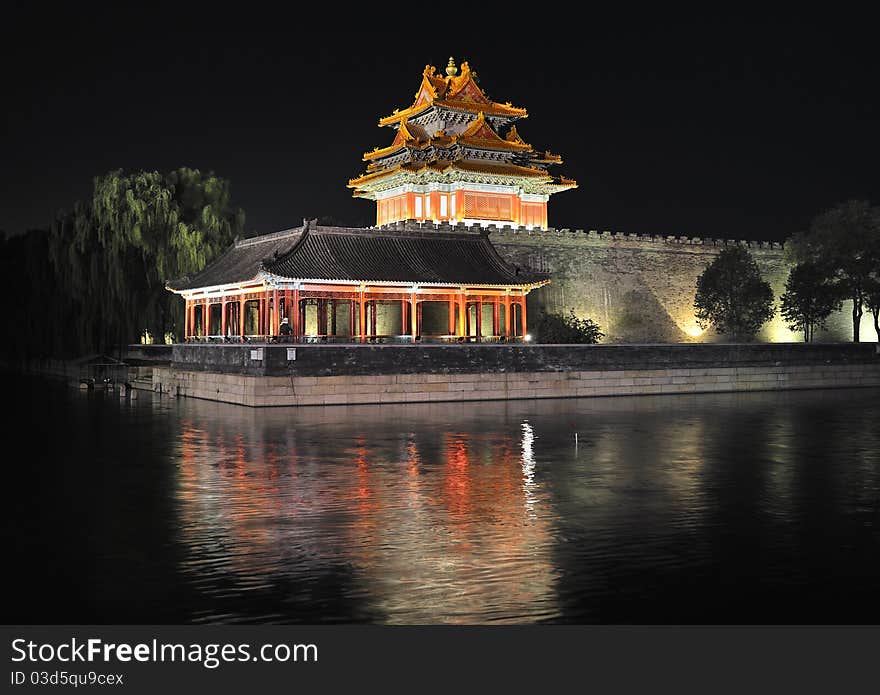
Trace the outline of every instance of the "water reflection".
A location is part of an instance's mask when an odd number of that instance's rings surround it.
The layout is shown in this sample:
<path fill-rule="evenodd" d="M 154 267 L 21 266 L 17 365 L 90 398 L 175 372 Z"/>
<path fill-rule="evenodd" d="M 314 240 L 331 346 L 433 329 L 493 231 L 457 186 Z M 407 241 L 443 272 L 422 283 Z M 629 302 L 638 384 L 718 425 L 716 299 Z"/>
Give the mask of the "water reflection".
<path fill-rule="evenodd" d="M 117 623 L 244 622 L 524 623 L 529 622 L 694 623 L 877 623 L 880 614 L 880 389 L 830 391 L 288 409 L 251 409 L 201 401 L 141 398 L 132 402 L 61 388 L 50 396 L 28 390 L 12 425 L 45 448 L 34 460 L 7 468 L 8 489 L 18 492 L 8 504 L 4 538 L 21 571 L 11 576 L 13 595 L 25 597 L 7 610 L 7 622 Z"/>
<path fill-rule="evenodd" d="M 449 407 L 430 406 L 350 409 L 346 412 L 272 410 L 254 412 L 215 404 L 187 403 L 180 433 L 179 544 L 188 550 L 181 570 L 207 597 L 240 606 L 242 619 L 250 619 L 247 595 L 276 590 L 281 584 L 296 585 L 301 592 L 314 580 L 345 572 L 352 583 L 343 612 L 328 619 L 346 620 L 353 609 L 361 618 L 406 623 L 469 622 L 480 621 L 519 622 L 557 615 L 550 520 L 534 513 L 542 493 L 535 478 L 530 425 L 522 423 L 522 441 L 513 436 L 507 421 L 467 432 L 448 425 Z M 192 618 L 213 620 L 218 617 L 209 601 L 209 610 Z M 285 611 L 262 617 L 284 619 Z M 236 619 L 234 612 L 221 615 L 224 620 Z"/>

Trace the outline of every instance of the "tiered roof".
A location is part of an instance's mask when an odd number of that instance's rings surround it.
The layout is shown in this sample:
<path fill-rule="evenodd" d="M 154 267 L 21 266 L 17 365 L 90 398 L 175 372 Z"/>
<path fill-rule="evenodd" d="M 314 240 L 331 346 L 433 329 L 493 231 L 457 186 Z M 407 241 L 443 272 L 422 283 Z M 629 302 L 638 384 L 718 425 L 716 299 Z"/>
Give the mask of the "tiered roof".
<path fill-rule="evenodd" d="M 461 75 L 451 57 L 446 76 L 439 75 L 433 66 L 426 66 L 413 106 L 381 119 L 378 125 L 396 128 L 397 132 L 391 144 L 364 154 L 363 160 L 368 163 L 364 174 L 349 181 L 355 197 L 374 198 L 377 192 L 407 183 L 463 181 L 521 186 L 525 193 L 551 193 L 576 187 L 575 180 L 547 173 L 549 166 L 563 162 L 561 157 L 548 151 L 537 151 L 521 137 L 513 121 L 527 117 L 526 109 L 492 101 L 482 91 L 467 63 L 462 63 Z"/>
<path fill-rule="evenodd" d="M 413 105 L 401 111 L 396 109 L 392 114 L 379 120 L 379 126 L 395 125 L 404 120 L 416 117 L 431 108 L 436 107 L 473 112 L 481 111 L 503 119 L 513 120 L 527 117 L 526 109 L 513 106 L 508 102 L 502 104 L 490 100 L 476 82 L 476 74 L 472 72 L 467 62 L 462 63 L 460 76 L 451 57 L 447 69 L 447 77 L 437 74 L 435 66 L 427 65 L 424 70 L 422 82 L 416 93 Z"/>

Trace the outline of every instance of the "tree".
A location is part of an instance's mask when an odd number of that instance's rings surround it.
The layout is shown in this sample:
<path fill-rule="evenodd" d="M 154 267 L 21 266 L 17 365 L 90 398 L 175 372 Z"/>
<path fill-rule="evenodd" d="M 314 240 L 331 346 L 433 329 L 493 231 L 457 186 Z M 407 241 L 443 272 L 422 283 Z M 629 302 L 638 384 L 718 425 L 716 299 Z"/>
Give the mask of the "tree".
<path fill-rule="evenodd" d="M 572 308 L 568 316 L 562 314 L 543 312 L 534 327 L 537 338 L 537 342 L 553 344 L 594 344 L 599 342 L 605 335 L 600 329 L 599 325 L 589 318 L 579 319 Z"/>
<path fill-rule="evenodd" d="M 127 174 L 120 170 L 95 178 L 92 200 L 87 203 L 77 202 L 71 212 L 58 215 L 49 237 L 49 253 L 65 303 L 65 333 L 73 338 L 73 353 L 108 351 L 109 347 L 136 341 L 147 332 L 161 342 L 167 333 L 176 334 L 182 329 L 183 308 L 179 299 L 165 290 L 166 281 L 199 271 L 243 231 L 244 211 L 231 206 L 228 182 L 212 174 L 202 175 L 197 169 L 181 168 L 165 174 L 144 171 Z"/>
<path fill-rule="evenodd" d="M 880 262 L 871 277 L 866 293 L 866 303 L 873 316 L 873 322 L 878 341 L 880 344 Z"/>
<path fill-rule="evenodd" d="M 745 248 L 738 246 L 726 247 L 697 279 L 694 304 L 695 316 L 700 327 L 704 329 L 713 324 L 717 333 L 731 334 L 735 340 L 753 336 L 774 314 L 773 294 L 770 284 L 763 280 L 756 262 Z"/>
<path fill-rule="evenodd" d="M 781 298 L 781 313 L 790 330 L 803 331 L 805 343 L 812 342 L 815 328 L 824 328 L 826 319 L 832 312 L 840 309 L 842 302 L 840 286 L 833 280 L 832 272 L 828 267 L 810 263 L 801 263 L 792 268 L 787 279 L 785 291 Z"/>
<path fill-rule="evenodd" d="M 880 261 L 880 211 L 864 200 L 852 200 L 835 207 L 817 216 L 812 222 L 808 231 L 794 236 L 787 244 L 792 261 L 826 264 L 832 269 L 833 275 L 847 298 L 852 300 L 853 342 L 859 342 L 859 329 L 868 293 L 872 286 L 872 278 Z"/>

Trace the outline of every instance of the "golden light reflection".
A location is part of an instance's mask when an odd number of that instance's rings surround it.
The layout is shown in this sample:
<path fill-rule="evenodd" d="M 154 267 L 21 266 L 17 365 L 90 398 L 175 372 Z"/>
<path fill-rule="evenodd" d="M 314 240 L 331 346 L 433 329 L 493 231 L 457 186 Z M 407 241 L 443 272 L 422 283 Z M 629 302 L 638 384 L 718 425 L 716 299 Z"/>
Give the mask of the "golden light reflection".
<path fill-rule="evenodd" d="M 534 516 L 534 507 L 536 502 L 535 489 L 536 485 L 535 480 L 535 460 L 533 446 L 535 437 L 533 427 L 527 422 L 523 422 L 521 426 L 522 432 L 522 439 L 521 443 L 522 453 L 523 486 L 525 498 L 525 505 L 531 516 Z"/>
<path fill-rule="evenodd" d="M 256 420 L 250 427 L 228 427 L 207 421 L 185 425 L 180 434 L 180 471 L 177 479 L 181 542 L 188 550 L 181 570 L 202 580 L 205 572 L 218 577 L 218 586 L 265 586 L 269 581 L 311 583 L 338 566 L 352 573 L 359 600 L 391 623 L 473 622 L 490 613 L 510 622 L 557 613 L 552 551 L 554 543 L 549 522 L 533 513 L 543 493 L 535 477 L 534 428 L 524 421 L 517 436 L 508 431 L 487 429 L 476 434 L 445 430 L 425 418 L 400 431 L 377 428 L 375 433 L 336 422 L 331 439 L 310 433 L 305 442 L 293 426 L 278 434 Z"/>
<path fill-rule="evenodd" d="M 458 514 L 466 513 L 468 509 L 468 491 L 469 483 L 468 468 L 469 462 L 467 448 L 467 435 L 453 434 L 446 437 L 445 447 L 447 455 L 444 479 L 446 506 L 451 513 Z"/>
<path fill-rule="evenodd" d="M 203 570 L 205 550 L 218 545 L 229 550 L 227 557 L 230 570 L 238 575 L 252 577 L 262 565 L 262 559 L 249 551 L 253 548 L 267 548 L 273 546 L 277 539 L 272 528 L 260 523 L 260 519 L 272 514 L 272 501 L 280 492 L 273 480 L 277 475 L 279 457 L 270 447 L 261 454 L 259 461 L 249 459 L 245 440 L 240 434 L 227 431 L 224 427 L 211 428 L 205 423 L 185 421 L 181 432 L 178 495 L 180 506 L 180 532 L 190 553 L 183 563 L 193 569 Z"/>

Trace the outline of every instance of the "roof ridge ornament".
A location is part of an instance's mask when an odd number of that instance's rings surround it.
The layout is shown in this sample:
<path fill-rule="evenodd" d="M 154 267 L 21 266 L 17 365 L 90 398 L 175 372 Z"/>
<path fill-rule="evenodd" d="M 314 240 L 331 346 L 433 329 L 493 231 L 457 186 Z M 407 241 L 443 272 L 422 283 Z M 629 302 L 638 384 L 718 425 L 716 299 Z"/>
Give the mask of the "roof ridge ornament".
<path fill-rule="evenodd" d="M 446 71 L 447 76 L 451 77 L 455 77 L 458 73 L 458 69 L 456 65 L 452 56 L 450 56 L 447 66 L 445 71 Z"/>

